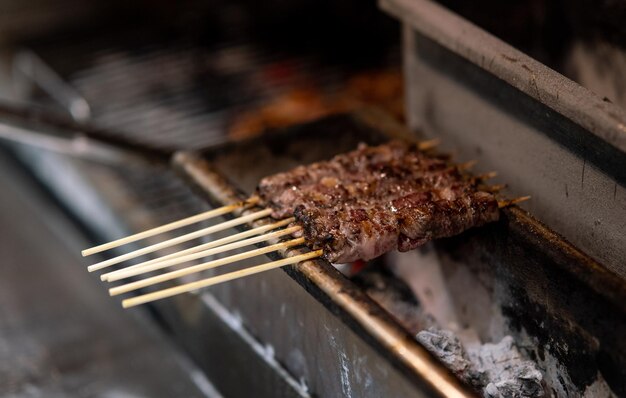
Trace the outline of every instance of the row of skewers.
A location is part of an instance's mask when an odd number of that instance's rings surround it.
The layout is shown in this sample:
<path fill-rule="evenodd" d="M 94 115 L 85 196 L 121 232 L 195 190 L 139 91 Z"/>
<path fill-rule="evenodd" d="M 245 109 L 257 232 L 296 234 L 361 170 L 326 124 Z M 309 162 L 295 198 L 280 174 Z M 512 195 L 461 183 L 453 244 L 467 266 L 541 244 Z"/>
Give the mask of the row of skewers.
<path fill-rule="evenodd" d="M 255 195 L 244 201 L 221 207 L 85 250 L 82 256 L 88 256 L 205 221 L 235 213 L 235 218 L 166 240 L 90 265 L 88 272 L 103 270 L 130 260 L 219 232 L 261 221 L 266 224 L 156 258 L 104 273 L 99 277 L 106 283 L 125 281 L 121 285 L 110 288 L 109 293 L 113 296 L 129 293 L 155 285 L 171 281 L 273 252 L 306 245 L 311 251 L 224 274 L 184 283 L 125 299 L 121 305 L 126 308 L 188 292 L 251 275 L 321 257 L 335 263 L 371 259 L 391 250 L 407 251 L 440 237 L 451 236 L 498 219 L 499 209 L 529 199 L 496 200 L 495 195 L 505 186 L 484 184 L 496 174 L 490 173 L 477 177 L 468 175 L 467 171 L 475 162 L 451 166 L 448 157 L 431 153 L 436 141 L 432 140 L 415 144 L 396 141 L 375 147 L 361 146 L 354 151 L 337 156 L 329 161 L 316 163 L 267 177 L 261 181 Z M 276 243 L 193 265 L 183 264 L 278 239 L 288 239 Z M 156 271 L 164 272 L 137 280 L 133 279 Z"/>

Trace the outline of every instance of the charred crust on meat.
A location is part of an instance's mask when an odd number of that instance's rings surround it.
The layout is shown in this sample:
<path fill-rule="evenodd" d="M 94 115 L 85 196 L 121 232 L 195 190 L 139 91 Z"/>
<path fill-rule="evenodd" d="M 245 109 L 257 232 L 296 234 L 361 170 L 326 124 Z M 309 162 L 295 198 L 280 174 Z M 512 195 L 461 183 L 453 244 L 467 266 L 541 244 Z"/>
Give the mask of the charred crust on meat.
<path fill-rule="evenodd" d="M 456 235 L 469 228 L 497 220 L 499 216 L 498 204 L 493 194 L 478 190 L 478 181 L 461 172 L 458 167 L 449 163 L 446 158 L 421 151 L 413 143 L 393 141 L 387 144 L 372 147 L 362 144 L 354 151 L 339 155 L 329 161 L 297 167 L 289 171 L 264 178 L 258 185 L 257 194 L 273 211 L 272 216 L 279 218 L 293 215 L 301 226 L 308 245 L 314 248 L 323 248 L 327 259 L 333 262 L 345 262 L 371 259 L 391 250 L 407 251 L 420 246 L 432 239 Z"/>

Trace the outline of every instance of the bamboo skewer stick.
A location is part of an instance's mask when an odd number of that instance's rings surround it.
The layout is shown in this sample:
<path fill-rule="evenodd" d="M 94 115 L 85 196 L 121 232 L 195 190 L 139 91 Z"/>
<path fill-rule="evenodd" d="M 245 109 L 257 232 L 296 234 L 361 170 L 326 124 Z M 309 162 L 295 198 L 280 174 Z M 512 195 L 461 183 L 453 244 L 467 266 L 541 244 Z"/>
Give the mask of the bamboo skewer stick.
<path fill-rule="evenodd" d="M 493 185 L 479 185 L 478 187 L 480 190 L 492 193 L 497 193 L 502 190 L 508 187 L 507 186 L 506 184 L 495 184 Z"/>
<path fill-rule="evenodd" d="M 116 275 L 121 272 L 146 266 L 190 254 L 238 241 L 251 236 L 259 235 L 264 233 L 287 225 L 295 221 L 294 217 L 286 219 L 232 235 L 183 250 L 161 257 L 130 266 L 123 269 L 103 274 L 99 277 L 103 281 L 108 281 L 111 276 Z"/>
<path fill-rule="evenodd" d="M 299 225 L 267 234 L 243 240 L 214 248 L 156 263 L 146 266 L 129 270 L 125 269 L 117 271 L 111 274 L 107 279 L 108 283 L 145 273 L 169 267 L 189 261 L 228 251 L 258 243 L 293 233 L 301 229 Z"/>
<path fill-rule="evenodd" d="M 437 138 L 436 138 L 428 140 L 422 141 L 417 144 L 418 149 L 422 151 L 426 151 L 434 148 L 438 146 L 441 142 L 441 140 Z"/>
<path fill-rule="evenodd" d="M 127 308 L 168 297 L 240 278 L 298 262 L 321 256 L 323 253 L 322 249 L 313 252 L 248 268 L 241 270 L 170 288 L 124 300 L 122 301 L 122 307 Z M 264 249 L 272 251 L 273 247 L 268 245 L 268 247 L 255 250 L 206 263 L 135 282 L 115 288 L 110 289 L 110 295 L 116 295 L 124 293 L 182 276 L 234 262 L 260 254 Z M 508 206 L 528 200 L 531 196 L 525 196 L 509 200 L 504 200 L 497 202 L 500 208 Z M 300 238 L 286 242 L 281 243 L 283 244 L 299 244 L 304 243 L 304 238 Z M 281 244 L 273 245 L 278 246 Z M 228 261 L 224 263 L 220 262 Z"/>
<path fill-rule="evenodd" d="M 221 266 L 249 258 L 254 257 L 281 249 L 305 243 L 304 238 L 298 238 L 292 240 L 238 254 L 201 264 L 170 272 L 130 283 L 109 289 L 109 294 L 113 296 L 117 295 L 173 279 L 203 271 Z"/>
<path fill-rule="evenodd" d="M 165 298 L 191 291 L 225 282 L 277 268 L 287 265 L 294 264 L 321 256 L 323 253 L 322 249 L 312 252 L 272 262 L 209 278 L 202 280 L 185 284 L 155 292 L 142 295 L 128 299 L 122 301 L 122 307 L 127 308 Z"/>
<path fill-rule="evenodd" d="M 148 230 L 97 246 L 81 251 L 83 257 L 87 256 L 117 247 L 139 240 L 176 229 L 232 212 L 240 208 L 257 203 L 261 199 L 257 197 L 252 197 L 245 201 L 211 210 L 183 219 L 173 222 Z"/>
<path fill-rule="evenodd" d="M 480 175 L 476 177 L 475 178 L 480 181 L 483 181 L 494 178 L 497 176 L 497 172 L 493 171 L 485 174 Z"/>
<path fill-rule="evenodd" d="M 498 201 L 498 207 L 501 208 L 507 207 L 515 204 L 529 200 L 532 196 L 523 196 L 525 197 L 520 197 L 509 200 L 502 200 Z"/>
<path fill-rule="evenodd" d="M 465 171 L 469 170 L 475 166 L 478 162 L 477 160 L 470 160 L 470 161 L 463 163 L 461 163 L 456 166 L 458 170 Z"/>
<path fill-rule="evenodd" d="M 89 272 L 91 272 L 146 254 L 203 236 L 249 222 L 258 219 L 269 216 L 273 210 L 265 209 L 254 213 L 243 216 L 218 224 L 162 242 L 107 260 L 92 265 L 87 268 Z"/>
<path fill-rule="evenodd" d="M 104 281 L 112 282 L 140 275 L 146 279 L 125 282 L 121 286 L 109 288 L 109 295 L 115 296 L 180 278 L 247 259 L 306 243 L 306 239 L 301 237 L 258 248 L 248 248 L 246 252 L 233 254 L 217 259 L 209 257 L 288 235 L 303 229 L 301 225 L 292 226 L 296 218 L 291 217 L 245 231 L 146 261 L 117 270 L 108 272 L 99 277 Z M 126 308 L 229 281 L 306 260 L 322 256 L 324 250 L 317 250 L 312 252 L 235 271 L 189 283 L 177 280 L 174 287 L 162 288 L 158 286 L 158 291 L 123 300 L 121 305 Z M 89 266 L 89 272 L 102 269 L 131 259 L 239 225 L 270 216 L 273 210 L 268 208 L 157 243 Z M 87 249 L 80 252 L 85 256 L 97 253 L 203 221 L 257 205 L 262 201 L 258 196 L 253 196 L 245 201 L 225 206 L 176 221 L 120 239 Z M 477 176 L 471 176 L 468 171 L 476 165 L 477 161 L 473 160 L 455 165 L 451 162 L 451 156 L 434 154 L 436 157 L 446 161 L 444 171 L 434 170 L 438 173 L 453 172 L 453 183 L 460 174 L 460 183 L 472 185 L 468 187 L 496 194 L 507 186 L 500 184 L 487 185 L 487 181 L 497 176 L 497 172 L 491 172 Z M 434 152 L 440 143 L 440 139 L 432 139 L 415 144 L 418 150 L 429 154 Z M 503 208 L 528 200 L 529 196 L 497 200 L 498 207 Z M 151 276 L 147 274 L 195 260 L 201 260 L 201 264 L 192 263 L 158 275 Z"/>

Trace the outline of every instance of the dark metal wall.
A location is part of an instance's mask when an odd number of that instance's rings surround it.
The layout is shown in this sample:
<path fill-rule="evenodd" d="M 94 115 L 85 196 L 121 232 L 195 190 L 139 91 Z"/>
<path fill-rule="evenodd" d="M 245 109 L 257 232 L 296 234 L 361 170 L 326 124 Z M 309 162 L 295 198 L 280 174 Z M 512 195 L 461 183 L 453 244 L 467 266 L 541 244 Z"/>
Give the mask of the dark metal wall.
<path fill-rule="evenodd" d="M 531 195 L 532 199 L 521 206 L 614 272 L 626 278 L 625 258 L 626 254 L 626 174 L 626 112 L 449 11 L 430 1 L 389 0 L 382 2 L 383 7 L 404 20 L 405 74 L 408 88 L 406 109 L 410 127 L 421 130 L 430 137 L 441 137 L 445 149 L 457 152 L 463 160 L 477 159 L 480 171 L 498 170 L 500 182 L 509 184 L 512 195 Z"/>

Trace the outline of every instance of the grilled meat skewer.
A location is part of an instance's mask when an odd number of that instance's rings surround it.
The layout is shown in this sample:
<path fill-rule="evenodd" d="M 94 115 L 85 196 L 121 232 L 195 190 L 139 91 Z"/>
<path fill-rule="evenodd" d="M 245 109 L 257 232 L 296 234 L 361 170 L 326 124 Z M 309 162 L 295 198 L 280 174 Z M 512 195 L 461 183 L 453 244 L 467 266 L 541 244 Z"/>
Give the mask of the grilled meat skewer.
<path fill-rule="evenodd" d="M 494 196 L 477 188 L 478 181 L 464 177 L 456 167 L 448 165 L 443 158 L 434 157 L 418 150 L 417 146 L 394 140 L 389 144 L 373 147 L 361 145 L 357 150 L 337 156 L 329 161 L 317 163 L 265 178 L 259 183 L 258 193 L 264 203 L 273 209 L 272 216 L 295 215 L 297 225 L 301 225 L 309 246 L 316 249 L 323 248 L 325 257 L 332 262 L 348 262 L 358 260 L 369 260 L 391 250 L 409 251 L 435 238 L 457 235 L 466 229 L 499 219 L 498 204 Z"/>
<path fill-rule="evenodd" d="M 358 200 L 376 201 L 385 198 L 402 196 L 415 191 L 420 184 L 425 190 L 437 184 L 443 186 L 447 181 L 458 180 L 462 178 L 456 167 L 450 167 L 443 159 L 427 155 L 415 146 L 397 140 L 385 145 L 374 147 L 361 146 L 355 151 L 337 156 L 330 161 L 314 163 L 308 166 L 300 166 L 290 171 L 263 178 L 258 187 L 258 193 L 273 210 L 272 217 L 279 218 L 293 214 L 297 206 L 331 208 L 339 203 Z"/>
<path fill-rule="evenodd" d="M 469 166 L 451 164 L 448 157 L 426 153 L 423 143 L 419 145 L 398 141 L 376 146 L 361 145 L 354 151 L 337 156 L 329 161 L 316 163 L 264 178 L 259 184 L 256 195 L 245 201 L 225 206 L 86 250 L 83 254 L 88 255 L 230 213 L 240 213 L 236 218 L 212 225 L 99 262 L 88 267 L 88 271 L 95 271 L 194 239 L 268 217 L 278 219 L 256 228 L 152 259 L 101 275 L 102 280 L 110 282 L 164 270 L 161 274 L 110 289 L 112 295 L 125 293 L 267 253 L 304 244 L 312 248 L 311 252 L 172 287 L 124 300 L 123 307 L 137 305 L 321 256 L 332 262 L 338 263 L 372 259 L 392 250 L 409 251 L 434 239 L 456 235 L 466 230 L 499 219 L 499 208 L 529 199 L 525 197 L 506 201 L 497 201 L 494 195 L 501 187 L 483 185 L 483 181 L 494 176 L 494 172 L 472 178 L 462 172 Z M 171 267 L 256 244 L 269 241 L 274 244 L 179 269 L 167 271 Z M 275 238 L 291 236 L 291 240 L 275 243 Z M 266 209 L 252 208 L 261 205 Z"/>
<path fill-rule="evenodd" d="M 499 215 L 498 204 L 493 195 L 483 192 L 470 192 L 450 200 L 441 199 L 432 192 L 419 192 L 386 203 L 363 207 L 347 205 L 327 209 L 298 207 L 295 213 L 296 220 L 302 226 L 307 243 L 314 248 L 323 248 L 325 258 L 331 262 L 342 263 L 358 260 L 369 260 L 392 250 L 410 251 L 433 239 L 457 235 L 467 229 L 497 220 Z"/>

